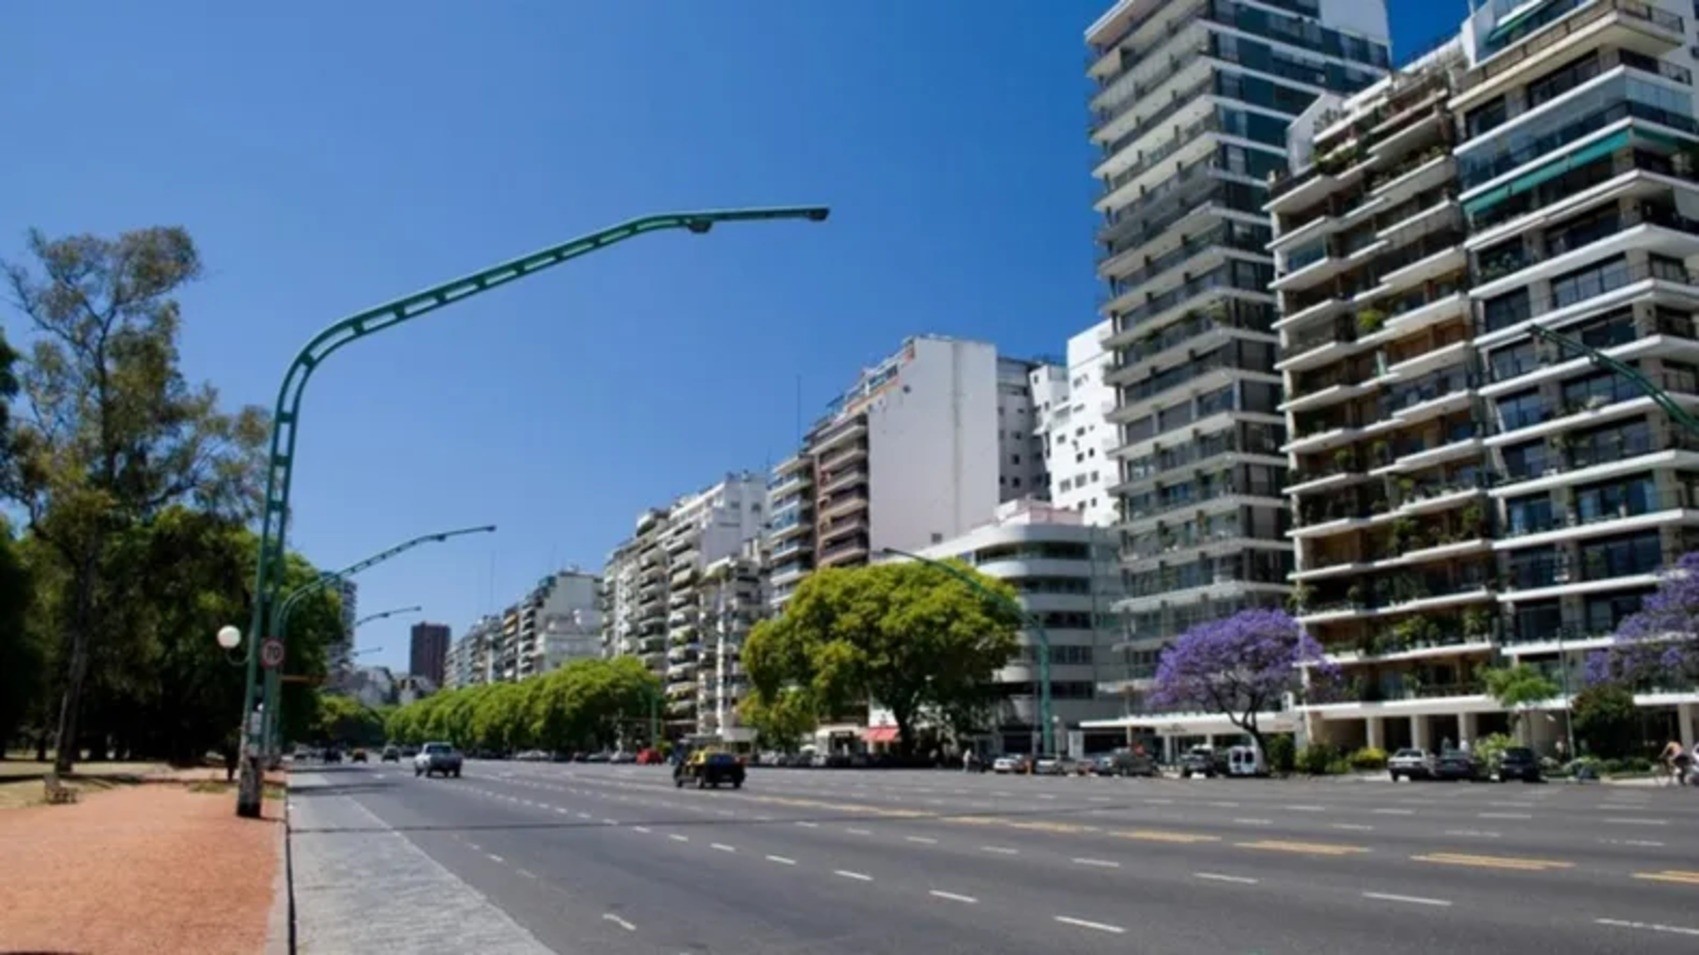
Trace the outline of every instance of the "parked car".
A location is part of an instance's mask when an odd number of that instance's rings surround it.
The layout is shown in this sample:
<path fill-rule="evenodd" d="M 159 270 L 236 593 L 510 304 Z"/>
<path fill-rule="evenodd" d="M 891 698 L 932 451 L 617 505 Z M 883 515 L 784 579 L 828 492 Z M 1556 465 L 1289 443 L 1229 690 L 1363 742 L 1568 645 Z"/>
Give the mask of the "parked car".
<path fill-rule="evenodd" d="M 631 752 L 622 750 L 612 754 L 611 758 L 611 762 L 617 764 L 635 764 L 637 755 Z"/>
<path fill-rule="evenodd" d="M 1187 752 L 1180 761 L 1181 776 L 1188 779 L 1195 775 L 1199 775 L 1209 778 L 1226 774 L 1228 770 L 1226 755 L 1208 746 L 1196 746 Z"/>
<path fill-rule="evenodd" d="M 1156 763 L 1150 756 L 1125 748 L 1119 748 L 1107 753 L 1098 755 L 1094 762 L 1092 771 L 1097 775 L 1106 776 L 1138 776 L 1155 777 L 1158 773 Z"/>
<path fill-rule="evenodd" d="M 1387 768 L 1392 780 L 1408 779 L 1413 780 L 1435 778 L 1435 757 L 1424 749 L 1408 747 L 1399 749 L 1388 759 Z"/>
<path fill-rule="evenodd" d="M 717 788 L 723 783 L 728 783 L 735 789 L 741 787 L 745 779 L 745 767 L 741 759 L 733 753 L 708 750 L 699 750 L 674 767 L 673 777 L 676 787 L 683 788 L 687 782 L 694 781 L 697 788 Z"/>
<path fill-rule="evenodd" d="M 1539 757 L 1530 747 L 1507 747 L 1499 756 L 1496 768 L 1496 775 L 1499 782 L 1506 782 L 1512 779 L 1519 779 L 1525 782 L 1537 783 L 1543 781 L 1543 774 Z"/>
<path fill-rule="evenodd" d="M 449 742 L 426 742 L 414 760 L 415 777 L 437 775 L 460 777 L 462 768 L 462 754 Z"/>
<path fill-rule="evenodd" d="M 364 763 L 368 762 L 368 754 L 364 748 L 357 748 L 352 751 L 350 758 L 351 762 L 360 763 Z"/>
<path fill-rule="evenodd" d="M 1480 781 L 1488 778 L 1487 768 L 1477 759 L 1472 754 L 1458 750 L 1443 752 L 1434 765 L 1434 779 L 1449 781 Z"/>
<path fill-rule="evenodd" d="M 328 764 L 335 763 L 340 764 L 342 761 L 342 755 L 339 749 L 332 747 L 326 749 L 323 754 L 323 762 Z"/>
<path fill-rule="evenodd" d="M 399 762 L 401 757 L 401 752 L 399 748 L 393 745 L 388 745 L 382 751 L 380 757 L 380 762 Z"/>
<path fill-rule="evenodd" d="M 1262 753 L 1256 746 L 1244 745 L 1237 745 L 1229 748 L 1227 755 L 1227 775 L 1239 777 L 1261 777 L 1269 775 L 1267 763 Z"/>

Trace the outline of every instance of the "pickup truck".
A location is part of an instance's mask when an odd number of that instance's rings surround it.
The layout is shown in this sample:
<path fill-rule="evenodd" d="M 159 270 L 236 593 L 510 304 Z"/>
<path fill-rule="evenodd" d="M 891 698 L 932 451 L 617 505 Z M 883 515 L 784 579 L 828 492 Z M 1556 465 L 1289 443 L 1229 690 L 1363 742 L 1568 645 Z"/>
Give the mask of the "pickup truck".
<path fill-rule="evenodd" d="M 450 742 L 427 742 L 414 758 L 415 777 L 436 775 L 460 777 L 462 768 L 462 755 Z"/>

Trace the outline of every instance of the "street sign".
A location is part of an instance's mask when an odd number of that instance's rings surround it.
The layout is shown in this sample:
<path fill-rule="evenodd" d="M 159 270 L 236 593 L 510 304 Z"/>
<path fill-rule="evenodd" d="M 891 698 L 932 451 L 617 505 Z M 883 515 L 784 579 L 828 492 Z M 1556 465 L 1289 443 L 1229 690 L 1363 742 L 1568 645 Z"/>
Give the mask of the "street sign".
<path fill-rule="evenodd" d="M 281 640 L 277 638 L 268 638 L 262 643 L 261 652 L 261 661 L 263 666 L 268 669 L 280 668 L 284 661 L 284 646 Z"/>

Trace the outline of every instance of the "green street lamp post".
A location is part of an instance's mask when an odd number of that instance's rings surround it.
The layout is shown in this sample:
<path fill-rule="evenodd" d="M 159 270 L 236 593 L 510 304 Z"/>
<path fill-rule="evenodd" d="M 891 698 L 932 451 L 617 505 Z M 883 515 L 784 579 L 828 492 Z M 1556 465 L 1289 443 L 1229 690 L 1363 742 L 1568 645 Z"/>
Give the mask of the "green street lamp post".
<path fill-rule="evenodd" d="M 353 623 L 352 627 L 357 628 L 364 624 L 408 613 L 422 612 L 422 606 L 415 605 L 407 607 L 394 609 L 372 614 L 358 619 Z"/>
<path fill-rule="evenodd" d="M 914 560 L 941 569 L 967 584 L 979 593 L 1012 609 L 1037 639 L 1039 678 L 1039 717 L 1041 736 L 1041 755 L 1049 757 L 1055 755 L 1055 744 L 1052 708 L 1050 665 L 1050 638 L 1038 615 L 1030 612 L 1016 600 L 986 587 L 973 576 L 946 562 L 886 546 L 881 552 Z"/>
<path fill-rule="evenodd" d="M 313 370 L 343 346 L 473 296 L 646 233 L 680 229 L 696 234 L 707 233 L 717 223 L 798 219 L 819 222 L 829 217 L 826 206 L 676 212 L 642 217 L 535 252 L 345 317 L 316 334 L 296 355 L 285 372 L 274 407 L 264 504 L 257 552 L 253 610 L 249 632 L 257 643 L 273 608 L 282 579 L 291 484 L 302 397 Z M 238 816 L 258 818 L 261 810 L 260 726 L 256 717 L 257 655 L 250 654 L 246 677 L 241 727 L 248 744 L 244 757 L 237 806 Z"/>
<path fill-rule="evenodd" d="M 285 639 L 290 615 L 303 599 L 324 588 L 386 561 L 414 548 L 429 543 L 440 543 L 456 537 L 480 533 L 494 533 L 496 525 L 482 525 L 417 536 L 336 571 L 321 573 L 317 578 L 294 589 L 279 602 L 273 616 L 271 632 L 277 639 Z M 281 735 L 281 689 L 282 667 L 269 667 L 265 676 L 265 700 L 272 702 L 266 708 L 262 722 L 261 751 L 274 756 L 280 751 Z"/>

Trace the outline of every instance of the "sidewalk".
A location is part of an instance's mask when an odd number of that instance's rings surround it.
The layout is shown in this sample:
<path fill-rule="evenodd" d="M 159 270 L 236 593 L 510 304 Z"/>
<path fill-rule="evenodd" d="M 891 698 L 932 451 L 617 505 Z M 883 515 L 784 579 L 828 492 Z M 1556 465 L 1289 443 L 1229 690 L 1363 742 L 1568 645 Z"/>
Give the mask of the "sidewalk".
<path fill-rule="evenodd" d="M 234 816 L 234 791 L 195 792 L 183 785 L 127 785 L 85 794 L 79 803 L 0 810 L 0 937 L 7 951 L 86 952 L 107 955 L 198 953 L 233 955 L 265 952 L 276 893 L 283 805 L 280 799 L 265 800 L 263 823 Z"/>

